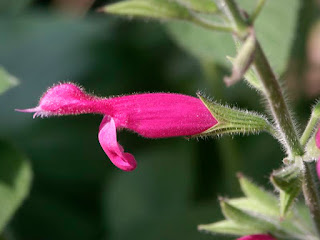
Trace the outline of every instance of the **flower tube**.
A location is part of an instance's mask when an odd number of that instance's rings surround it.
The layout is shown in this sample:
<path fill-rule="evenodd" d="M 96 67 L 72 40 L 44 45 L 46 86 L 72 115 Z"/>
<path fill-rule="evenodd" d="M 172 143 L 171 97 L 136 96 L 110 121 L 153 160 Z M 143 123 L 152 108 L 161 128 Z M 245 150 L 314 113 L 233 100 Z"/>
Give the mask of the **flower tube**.
<path fill-rule="evenodd" d="M 166 138 L 170 137 L 198 135 L 218 124 L 218 120 L 214 117 L 200 99 L 186 95 L 169 93 L 153 93 L 137 94 L 107 98 L 101 98 L 88 94 L 80 87 L 72 83 L 63 83 L 48 89 L 46 93 L 42 96 L 37 107 L 28 109 L 16 110 L 22 112 L 33 112 L 35 117 L 39 116 L 44 117 L 68 115 L 86 114 L 90 113 L 104 115 L 103 119 L 100 125 L 98 137 L 100 143 L 103 149 L 115 166 L 126 171 L 133 171 L 136 167 L 136 161 L 132 154 L 124 152 L 123 148 L 117 141 L 117 130 L 126 129 L 133 131 L 146 138 Z"/>

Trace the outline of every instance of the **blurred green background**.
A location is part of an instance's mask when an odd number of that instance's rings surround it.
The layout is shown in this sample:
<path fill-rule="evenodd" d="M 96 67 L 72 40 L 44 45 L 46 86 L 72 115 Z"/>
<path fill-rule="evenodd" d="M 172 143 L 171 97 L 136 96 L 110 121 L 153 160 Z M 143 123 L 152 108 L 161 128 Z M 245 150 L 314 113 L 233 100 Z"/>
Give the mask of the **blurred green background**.
<path fill-rule="evenodd" d="M 46 89 L 55 83 L 69 81 L 78 83 L 90 92 L 103 96 L 144 92 L 175 92 L 194 95 L 198 89 L 224 103 L 264 113 L 264 102 L 255 91 L 249 88 L 242 82 L 230 88 L 224 86 L 223 77 L 230 72 L 230 67 L 220 59 L 220 55 L 234 55 L 234 50 L 228 47 L 229 41 L 223 41 L 204 33 L 200 34 L 179 23 L 157 23 L 153 21 L 131 20 L 96 13 L 95 9 L 109 1 L 62 1 L 0 0 L 0 65 L 9 73 L 19 79 L 20 84 L 1 94 L 0 100 L 0 227 L 6 213 L 12 212 L 27 190 L 32 171 L 33 178 L 30 193 L 3 231 L 3 240 L 104 239 L 118 240 L 127 239 L 185 239 L 224 239 L 219 236 L 206 235 L 197 231 L 197 225 L 222 219 L 217 200 L 218 196 L 236 197 L 241 195 L 236 178 L 236 172 L 242 172 L 269 190 L 268 177 L 272 169 L 279 167 L 284 156 L 276 140 L 264 133 L 258 136 L 239 136 L 200 140 L 188 140 L 181 138 L 155 140 L 145 139 L 135 134 L 123 131 L 117 137 L 127 151 L 134 154 L 138 162 L 137 170 L 129 173 L 120 171 L 112 165 L 100 146 L 97 137 L 101 116 L 86 115 L 45 119 L 32 119 L 32 115 L 15 112 L 14 108 L 26 108 L 36 106 L 39 98 Z M 283 81 L 288 90 L 292 109 L 296 112 L 298 126 L 303 126 L 307 120 L 311 105 L 320 91 L 319 29 L 315 26 L 319 12 L 316 0 L 295 1 L 295 8 L 290 10 L 289 26 L 267 24 L 272 15 L 281 16 L 288 10 L 283 8 L 284 0 L 279 0 L 278 5 L 271 5 L 261 23 L 267 26 L 259 30 L 263 33 L 272 33 L 266 36 L 267 54 L 280 63 L 275 63 L 276 67 L 282 64 L 281 71 Z M 12 197 L 8 191 L 13 188 Z"/>

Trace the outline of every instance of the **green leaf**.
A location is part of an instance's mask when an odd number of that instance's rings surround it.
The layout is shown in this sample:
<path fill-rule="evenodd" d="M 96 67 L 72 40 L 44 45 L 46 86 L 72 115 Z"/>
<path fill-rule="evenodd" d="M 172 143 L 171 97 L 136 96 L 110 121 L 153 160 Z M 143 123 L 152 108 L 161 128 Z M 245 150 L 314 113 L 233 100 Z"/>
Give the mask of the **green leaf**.
<path fill-rule="evenodd" d="M 245 195 L 247 197 L 253 200 L 266 208 L 268 208 L 270 212 L 278 212 L 278 206 L 277 208 L 278 202 L 277 197 L 268 192 L 257 185 L 241 174 L 238 174 L 239 181 L 241 189 Z"/>
<path fill-rule="evenodd" d="M 304 203 L 305 202 L 298 202 L 295 207 L 297 214 L 305 226 L 306 226 L 312 231 L 313 224 L 312 226 L 312 220 L 309 209 L 308 208 Z"/>
<path fill-rule="evenodd" d="M 258 133 L 262 131 L 266 131 L 273 132 L 272 127 L 269 123 L 264 117 L 252 112 L 237 109 L 224 106 L 210 100 L 198 93 L 198 96 L 211 113 L 214 118 L 219 122 L 209 129 L 196 136 L 204 136 L 226 134 L 241 134 L 239 133 L 248 134 L 254 134 Z"/>
<path fill-rule="evenodd" d="M 294 201 L 301 191 L 302 185 L 302 174 L 300 168 L 294 165 L 291 165 L 276 171 L 272 173 L 271 177 L 271 181 L 275 187 L 279 190 L 280 194 L 280 212 L 281 216 L 285 216 L 294 202 Z"/>
<path fill-rule="evenodd" d="M 193 18 L 191 14 L 188 9 L 177 3 L 169 0 L 125 0 L 127 1 L 122 1 L 112 4 L 106 6 L 100 9 L 101 13 L 102 12 L 118 15 L 122 15 L 130 17 L 140 17 L 158 19 L 175 19 L 188 20 Z"/>
<path fill-rule="evenodd" d="M 169 34 L 176 42 L 180 47 L 184 49 L 192 55 L 204 61 L 208 61 L 220 63 L 227 65 L 228 61 L 227 62 L 226 56 L 234 56 L 236 52 L 235 53 L 235 48 L 231 34 L 227 33 L 217 32 L 204 28 L 195 25 L 187 22 L 171 22 L 166 24 L 167 29 Z"/>
<path fill-rule="evenodd" d="M 251 228 L 258 232 L 263 233 L 271 232 L 272 233 L 280 234 L 280 235 L 284 234 L 280 228 L 278 227 L 279 223 L 275 221 L 274 222 L 271 218 L 267 218 L 261 215 L 257 215 L 250 212 L 247 212 L 240 209 L 232 205 L 227 201 L 223 199 L 220 199 L 220 203 L 222 211 L 224 215 L 227 219 L 231 220 L 240 225 L 244 227 Z"/>
<path fill-rule="evenodd" d="M 253 199 L 244 197 L 240 197 L 242 198 L 238 198 L 230 199 L 228 202 L 232 205 L 242 210 L 251 212 L 276 218 L 279 217 L 279 210 L 277 201 L 276 203 L 273 207 L 267 206 Z"/>
<path fill-rule="evenodd" d="M 261 13 L 255 23 L 256 36 L 260 42 L 277 74 L 282 73 L 285 69 L 289 55 L 292 41 L 294 36 L 295 28 L 297 21 L 300 0 L 282 0 L 280 1 L 267 1 Z M 214 61 L 227 66 L 227 61 L 225 56 L 235 56 L 235 49 L 231 34 L 214 32 L 188 23 L 178 22 L 173 23 L 168 23 L 167 28 L 169 33 L 177 43 L 189 53 L 202 60 Z M 250 10 L 256 5 L 255 1 L 249 0 L 241 0 L 243 1 L 238 1 L 241 7 L 246 10 Z M 275 26 L 277 26 L 277 30 L 275 32 Z"/>
<path fill-rule="evenodd" d="M 212 0 L 174 0 L 177 2 L 191 10 L 202 13 L 215 13 L 219 10 L 218 9 L 214 1 Z"/>
<path fill-rule="evenodd" d="M 203 231 L 210 233 L 220 234 L 237 235 L 241 236 L 244 235 L 248 235 L 262 233 L 258 230 L 253 228 L 247 227 L 245 227 L 230 220 L 224 220 L 222 221 L 217 222 L 210 224 L 200 225 L 198 226 L 198 230 Z"/>
<path fill-rule="evenodd" d="M 4 68 L 0 66 L 0 94 L 4 93 L 4 92 L 13 87 L 19 84 L 19 83 L 18 79 L 8 73 Z"/>
<path fill-rule="evenodd" d="M 0 207 L 0 232 L 1 232 L 28 194 L 29 193 L 32 177 L 31 167 L 29 162 L 23 155 L 18 152 L 10 145 L 0 140 Z"/>

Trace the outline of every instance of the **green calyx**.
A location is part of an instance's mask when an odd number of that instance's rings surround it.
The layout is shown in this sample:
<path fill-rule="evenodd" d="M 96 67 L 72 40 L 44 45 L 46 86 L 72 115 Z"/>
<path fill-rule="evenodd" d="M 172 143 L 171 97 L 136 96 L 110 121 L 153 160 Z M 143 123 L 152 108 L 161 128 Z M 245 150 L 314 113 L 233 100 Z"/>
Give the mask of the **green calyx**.
<path fill-rule="evenodd" d="M 216 125 L 198 135 L 199 136 L 207 136 L 227 134 L 256 134 L 262 131 L 266 131 L 272 134 L 276 133 L 275 132 L 272 126 L 267 119 L 262 116 L 250 111 L 244 110 L 240 110 L 221 105 L 208 99 L 199 93 L 197 95 L 213 116 L 218 122 Z"/>

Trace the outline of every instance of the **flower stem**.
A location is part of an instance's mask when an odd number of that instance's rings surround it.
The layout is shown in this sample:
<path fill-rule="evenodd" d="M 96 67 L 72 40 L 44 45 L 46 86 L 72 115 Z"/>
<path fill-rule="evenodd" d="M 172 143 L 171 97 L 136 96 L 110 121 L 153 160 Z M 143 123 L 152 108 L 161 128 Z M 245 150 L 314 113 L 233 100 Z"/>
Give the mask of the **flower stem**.
<path fill-rule="evenodd" d="M 316 172 L 316 163 L 315 161 L 309 162 L 305 162 L 304 160 L 304 165 L 305 169 L 304 170 L 303 187 L 303 191 L 306 203 L 309 208 L 318 236 L 320 237 L 320 187 L 320 182 Z"/>

